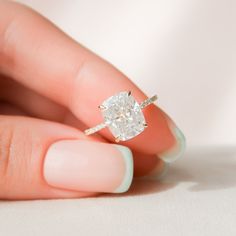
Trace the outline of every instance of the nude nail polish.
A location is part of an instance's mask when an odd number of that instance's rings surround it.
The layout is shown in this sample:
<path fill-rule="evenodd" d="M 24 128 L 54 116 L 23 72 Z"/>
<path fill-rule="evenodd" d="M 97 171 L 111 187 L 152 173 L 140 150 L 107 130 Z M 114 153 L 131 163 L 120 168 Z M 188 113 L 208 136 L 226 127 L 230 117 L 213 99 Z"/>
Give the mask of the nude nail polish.
<path fill-rule="evenodd" d="M 124 146 L 120 145 L 103 143 L 91 141 L 77 140 L 62 140 L 51 145 L 48 150 L 45 157 L 43 173 L 46 181 L 49 185 L 59 188 L 77 191 L 98 192 L 119 193 L 126 192 L 130 187 L 133 177 L 133 158 L 130 149 Z"/>

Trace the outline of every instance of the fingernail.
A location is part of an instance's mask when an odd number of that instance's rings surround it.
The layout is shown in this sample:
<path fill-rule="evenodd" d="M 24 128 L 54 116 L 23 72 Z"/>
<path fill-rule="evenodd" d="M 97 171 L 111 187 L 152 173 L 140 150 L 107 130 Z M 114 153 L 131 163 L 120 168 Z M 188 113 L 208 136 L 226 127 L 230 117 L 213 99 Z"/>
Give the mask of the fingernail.
<path fill-rule="evenodd" d="M 168 172 L 169 168 L 169 163 L 163 162 L 165 161 L 160 161 L 156 167 L 144 177 L 145 179 L 156 180 L 160 180 L 164 178 Z"/>
<path fill-rule="evenodd" d="M 185 150 L 186 146 L 186 140 L 184 134 L 179 130 L 181 129 L 177 128 L 175 124 L 171 122 L 169 124 L 170 129 L 172 132 L 174 136 L 176 141 L 172 147 L 168 150 L 163 152 L 163 153 L 157 155 L 165 162 L 170 163 L 171 163 L 175 161 L 180 158 L 183 154 Z"/>
<path fill-rule="evenodd" d="M 102 143 L 80 140 L 62 140 L 64 141 L 59 141 L 51 145 L 47 151 L 44 163 L 44 178 L 49 185 L 59 188 L 77 191 L 98 192 L 119 193 L 126 192 L 130 187 L 133 177 L 133 159 L 131 151 L 127 147 L 120 145 Z"/>

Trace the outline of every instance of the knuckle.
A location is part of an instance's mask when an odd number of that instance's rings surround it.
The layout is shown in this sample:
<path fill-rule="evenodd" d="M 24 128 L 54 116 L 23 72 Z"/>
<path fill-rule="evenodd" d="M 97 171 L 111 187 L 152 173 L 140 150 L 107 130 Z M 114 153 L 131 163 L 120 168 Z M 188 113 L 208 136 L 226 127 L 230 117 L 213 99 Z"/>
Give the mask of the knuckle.
<path fill-rule="evenodd" d="M 31 155 L 31 150 L 28 149 L 32 146 L 28 144 L 30 139 L 28 134 L 15 122 L 11 122 L 11 118 L 2 120 L 0 115 L 0 198 L 7 198 L 11 193 L 12 189 L 16 189 L 15 187 L 19 185 L 19 182 L 25 181 L 25 177 L 27 174 L 27 167 L 29 163 L 23 163 L 29 161 L 29 155 Z M 21 137 L 24 133 L 24 138 Z"/>
<path fill-rule="evenodd" d="M 13 127 L 6 122 L 0 121 L 0 180 L 1 181 L 3 180 L 6 172 L 7 171 L 8 163 L 9 160 L 11 155 L 13 138 Z M 0 181 L 0 185 L 1 185 L 1 183 Z"/>

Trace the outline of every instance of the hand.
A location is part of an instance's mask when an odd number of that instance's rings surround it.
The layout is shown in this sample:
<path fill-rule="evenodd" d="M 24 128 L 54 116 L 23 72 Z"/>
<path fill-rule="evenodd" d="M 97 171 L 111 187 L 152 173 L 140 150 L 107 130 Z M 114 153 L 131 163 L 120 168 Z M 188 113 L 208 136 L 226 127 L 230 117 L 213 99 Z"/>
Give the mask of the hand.
<path fill-rule="evenodd" d="M 9 2 L 0 2 L 0 9 L 0 115 L 0 199 L 38 199 L 61 198 L 73 198 L 89 196 L 104 192 L 123 192 L 127 191 L 134 176 L 154 175 L 158 176 L 164 170 L 164 162 L 171 162 L 181 154 L 184 148 L 184 137 L 167 115 L 157 107 L 152 104 L 143 110 L 149 127 L 143 133 L 131 140 L 117 144 L 113 144 L 114 139 L 107 129 L 103 129 L 98 135 L 86 136 L 83 132 L 85 128 L 99 124 L 102 120 L 98 107 L 105 99 L 121 91 L 132 91 L 133 96 L 140 102 L 147 98 L 143 92 L 124 75 L 107 62 L 80 45 L 62 32 L 46 19 L 30 9 L 20 4 Z"/>

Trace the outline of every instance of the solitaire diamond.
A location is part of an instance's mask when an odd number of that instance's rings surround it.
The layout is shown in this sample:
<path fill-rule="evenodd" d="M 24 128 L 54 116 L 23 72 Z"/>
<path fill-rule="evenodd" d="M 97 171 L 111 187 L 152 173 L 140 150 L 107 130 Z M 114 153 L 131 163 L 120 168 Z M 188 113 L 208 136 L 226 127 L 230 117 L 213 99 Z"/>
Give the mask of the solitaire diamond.
<path fill-rule="evenodd" d="M 146 125 L 145 119 L 140 106 L 131 94 L 130 92 L 121 92 L 113 96 L 104 101 L 100 107 L 106 124 L 109 128 L 112 134 L 113 134 L 117 141 L 125 141 L 130 139 L 136 136 L 141 133 L 145 129 Z"/>
<path fill-rule="evenodd" d="M 135 100 L 133 96 L 131 96 L 131 92 L 120 92 L 104 101 L 99 107 L 102 112 L 103 117 L 105 121 L 93 127 L 87 129 L 83 132 L 87 135 L 90 135 L 99 131 L 107 127 L 109 128 L 111 132 L 114 136 L 116 142 L 128 140 L 142 133 L 147 126 L 142 110 L 153 103 L 157 100 L 157 94 L 151 97 L 146 99 L 142 102 L 140 104 Z"/>

